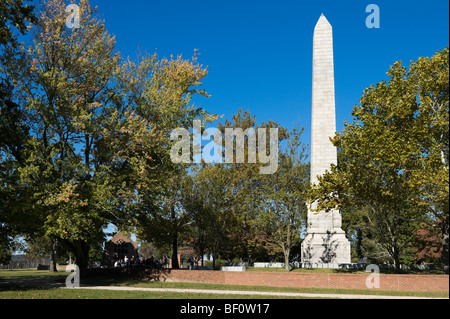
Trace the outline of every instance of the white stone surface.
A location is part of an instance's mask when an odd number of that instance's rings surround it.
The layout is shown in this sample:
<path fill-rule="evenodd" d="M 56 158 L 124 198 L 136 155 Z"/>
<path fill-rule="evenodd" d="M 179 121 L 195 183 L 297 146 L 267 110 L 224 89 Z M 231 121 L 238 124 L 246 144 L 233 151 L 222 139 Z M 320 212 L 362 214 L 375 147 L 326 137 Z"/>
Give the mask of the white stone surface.
<path fill-rule="evenodd" d="M 244 266 L 223 266 L 219 269 L 222 271 L 231 271 L 244 272 L 246 271 L 246 267 Z"/>
<path fill-rule="evenodd" d="M 247 262 L 227 262 L 226 261 L 225 266 L 243 266 L 248 267 L 249 265 L 249 263 Z"/>
<path fill-rule="evenodd" d="M 329 139 L 336 134 L 335 101 L 334 67 L 332 27 L 323 14 L 319 19 L 314 30 L 313 45 L 313 74 L 311 148 L 311 183 L 315 185 L 318 181 L 317 176 L 321 176 L 329 169 L 331 164 L 337 165 L 337 151 Z M 329 264 L 350 263 L 350 244 L 341 228 L 341 216 L 338 210 L 316 212 L 312 211 L 316 206 L 314 202 L 308 211 L 307 220 L 308 224 L 306 236 L 302 244 L 302 263 L 320 264 L 324 263 Z"/>
<path fill-rule="evenodd" d="M 285 268 L 285 263 L 281 263 L 277 262 L 276 263 L 268 262 L 255 262 L 253 265 L 254 268 Z M 300 268 L 301 264 L 300 262 L 294 261 L 295 262 L 290 262 L 289 265 L 292 268 Z"/>
<path fill-rule="evenodd" d="M 274 262 L 276 263 L 268 262 L 255 262 L 254 265 L 255 268 L 284 268 L 285 266 L 285 264 L 284 263 Z"/>

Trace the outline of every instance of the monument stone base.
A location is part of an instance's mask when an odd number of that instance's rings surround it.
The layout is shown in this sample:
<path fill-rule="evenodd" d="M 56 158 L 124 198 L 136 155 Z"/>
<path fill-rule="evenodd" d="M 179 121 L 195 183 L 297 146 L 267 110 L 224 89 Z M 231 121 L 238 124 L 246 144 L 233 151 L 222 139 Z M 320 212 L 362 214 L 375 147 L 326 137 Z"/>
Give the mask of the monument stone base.
<path fill-rule="evenodd" d="M 302 264 L 345 264 L 351 262 L 350 241 L 345 237 L 345 233 L 341 230 L 335 230 L 337 231 L 317 232 L 309 231 L 301 245 Z"/>

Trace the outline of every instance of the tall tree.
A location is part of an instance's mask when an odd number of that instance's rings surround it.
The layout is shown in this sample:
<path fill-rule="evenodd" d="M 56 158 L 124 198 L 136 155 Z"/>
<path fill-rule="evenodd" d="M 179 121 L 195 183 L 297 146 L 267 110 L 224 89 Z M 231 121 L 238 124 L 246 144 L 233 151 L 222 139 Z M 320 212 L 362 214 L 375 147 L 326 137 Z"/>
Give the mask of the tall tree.
<path fill-rule="evenodd" d="M 13 223 L 20 231 L 31 236 L 43 233 L 47 236 L 56 238 L 72 250 L 83 277 L 86 273 L 90 249 L 103 240 L 103 228 L 111 222 L 121 228 L 137 227 L 145 214 L 152 214 L 162 196 L 169 198 L 174 191 L 165 182 L 178 173 L 169 156 L 171 147 L 170 132 L 172 128 L 187 124 L 195 117 L 208 118 L 209 114 L 189 103 L 193 94 L 208 95 L 198 87 L 208 71 L 193 60 L 185 60 L 180 57 L 158 60 L 156 55 L 146 56 L 135 65 L 130 59 L 124 62 L 115 48 L 115 41 L 87 0 L 81 0 L 79 4 L 79 26 L 71 29 L 66 26 L 68 0 L 47 0 L 39 11 L 36 24 L 31 30 L 33 44 L 26 49 L 21 46 L 20 59 L 10 59 L 2 67 L 12 83 L 7 89 L 15 103 L 7 105 L 8 115 L 1 127 L 1 133 L 12 137 L 1 147 L 5 165 L 2 169 L 8 196 L 1 196 L 1 200 L 26 199 L 25 204 L 15 206 Z"/>
<path fill-rule="evenodd" d="M 27 138 L 27 127 L 23 119 L 23 111 L 18 104 L 14 102 L 13 84 L 5 71 L 5 65 L 17 59 L 19 49 L 17 38 L 20 34 L 24 35 L 27 29 L 27 22 L 35 22 L 35 18 L 33 12 L 34 6 L 26 5 L 23 0 L 7 0 L 0 3 L 0 230 L 0 259 L 2 263 L 7 263 L 10 259 L 14 244 L 13 237 L 17 234 L 10 219 L 13 214 L 13 208 L 16 202 L 17 197 L 15 196 L 18 189 L 16 183 L 18 176 L 14 162 L 14 157 L 23 162 L 23 155 L 24 145 Z"/>
<path fill-rule="evenodd" d="M 173 163 L 170 157 L 170 151 L 175 142 L 171 140 L 171 133 L 174 129 L 181 128 L 188 129 L 193 126 L 193 120 L 200 119 L 203 125 L 216 119 L 217 115 L 211 115 L 191 102 L 193 95 L 210 97 L 201 87 L 203 78 L 208 74 L 207 69 L 197 62 L 196 50 L 192 59 L 184 59 L 180 56 L 158 60 L 156 55 L 145 56 L 138 65 L 129 62 L 128 66 L 134 76 L 132 83 L 128 89 L 130 93 L 128 97 L 136 108 L 136 114 L 150 121 L 150 127 L 157 135 L 159 151 L 151 154 L 154 161 L 159 165 L 155 167 L 156 174 L 149 175 L 146 182 L 139 185 L 138 195 L 140 199 L 134 209 L 136 216 L 134 225 L 140 238 L 161 247 L 170 241 L 172 250 L 172 268 L 178 268 L 178 250 L 179 242 L 183 240 L 186 227 L 189 222 L 181 203 L 181 183 L 191 164 Z M 156 175 L 160 177 L 160 183 L 155 187 L 152 183 Z M 193 151 L 190 159 L 192 162 Z"/>
<path fill-rule="evenodd" d="M 232 158 L 232 164 L 221 164 L 227 168 L 230 180 L 233 200 L 233 210 L 239 220 L 239 228 L 235 231 L 235 235 L 239 235 L 240 239 L 235 246 L 235 252 L 240 254 L 240 257 L 245 260 L 252 261 L 256 251 L 255 246 L 261 252 L 261 248 L 265 245 L 273 247 L 273 238 L 268 238 L 267 233 L 260 228 L 257 223 L 261 209 L 261 191 L 263 176 L 260 172 L 260 167 L 265 164 L 261 163 L 258 155 L 254 161 L 251 151 L 249 140 L 253 137 L 258 144 L 259 142 L 258 129 L 264 129 L 267 133 L 272 128 L 278 128 L 278 145 L 288 138 L 288 130 L 281 126 L 276 122 L 272 120 L 265 122 L 258 123 L 256 117 L 252 116 L 250 112 L 239 109 L 237 113 L 230 119 L 226 119 L 223 123 L 219 123 L 218 127 L 226 139 L 226 129 L 233 129 L 237 134 L 232 140 L 231 150 Z M 269 134 L 266 134 L 266 146 L 270 145 Z M 243 158 L 238 157 L 238 153 L 243 154 Z M 266 177 L 270 180 L 271 175 Z"/>
<path fill-rule="evenodd" d="M 48 0 L 38 13 L 38 20 L 32 29 L 33 43 L 28 49 L 23 51 L 24 59 L 10 62 L 6 69 L 15 86 L 15 102 L 25 111 L 19 123 L 27 126 L 25 130 L 29 135 L 25 143 L 26 147 L 22 158 L 9 151 L 17 165 L 14 172 L 20 176 L 20 184 L 27 199 L 26 204 L 21 206 L 19 216 L 24 216 L 23 220 L 15 219 L 21 230 L 30 235 L 43 232 L 49 237 L 56 237 L 72 250 L 82 276 L 86 275 L 90 247 L 103 240 L 102 229 L 110 222 L 117 223 L 127 218 L 125 209 L 136 197 L 135 192 L 139 177 L 148 175 L 154 165 L 149 154 L 157 143 L 156 133 L 149 128 L 148 121 L 134 114 L 130 103 L 124 98 L 127 75 L 126 68 L 120 64 L 121 57 L 114 49 L 115 39 L 107 33 L 105 27 L 87 1 L 80 1 L 80 27 L 72 29 L 66 27 L 66 9 L 68 2 L 61 0 Z"/>
<path fill-rule="evenodd" d="M 208 230 L 208 221 L 210 212 L 207 206 L 204 198 L 207 194 L 199 181 L 198 174 L 199 166 L 193 167 L 190 174 L 185 176 L 181 185 L 182 189 L 181 198 L 181 203 L 184 210 L 192 223 L 192 235 L 191 242 L 195 252 L 201 257 L 201 266 L 204 266 L 204 260 L 203 256 L 209 251 L 209 238 L 212 234 Z"/>
<path fill-rule="evenodd" d="M 180 266 L 178 260 L 178 248 L 187 238 L 187 233 L 190 220 L 182 205 L 182 200 L 181 183 L 185 172 L 181 171 L 179 176 L 166 176 L 166 180 L 162 184 L 159 194 L 152 193 L 150 198 L 149 193 L 145 194 L 141 205 L 138 206 L 141 211 L 138 220 L 137 228 L 138 238 L 154 245 L 160 249 L 168 250 L 172 252 L 172 268 L 177 270 Z"/>
<path fill-rule="evenodd" d="M 207 243 L 211 254 L 213 258 L 213 268 L 221 252 L 225 251 L 227 241 L 229 241 L 238 222 L 237 212 L 234 208 L 233 184 L 231 182 L 230 174 L 228 169 L 222 165 L 216 165 L 206 164 L 198 173 L 198 182 L 199 186 L 202 191 L 202 199 L 204 207 L 203 213 L 207 214 L 203 218 L 207 234 Z"/>
<path fill-rule="evenodd" d="M 257 220 L 256 225 L 261 224 L 276 244 L 278 244 L 283 251 L 286 271 L 290 271 L 290 254 L 292 247 L 299 243 L 301 229 L 306 226 L 306 214 L 307 208 L 306 204 L 307 200 L 306 196 L 309 185 L 309 165 L 306 161 L 307 156 L 306 151 L 306 147 L 301 141 L 301 136 L 303 128 L 299 129 L 295 129 L 291 132 L 285 149 L 280 151 L 279 166 L 277 172 L 271 175 L 261 176 L 262 186 L 260 192 L 261 211 Z"/>

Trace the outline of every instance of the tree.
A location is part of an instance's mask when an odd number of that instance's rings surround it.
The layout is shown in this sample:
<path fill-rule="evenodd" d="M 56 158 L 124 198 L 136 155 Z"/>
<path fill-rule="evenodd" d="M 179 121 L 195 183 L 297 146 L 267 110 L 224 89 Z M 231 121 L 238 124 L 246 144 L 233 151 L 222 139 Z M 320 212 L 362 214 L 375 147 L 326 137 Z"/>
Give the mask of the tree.
<path fill-rule="evenodd" d="M 233 185 L 231 182 L 231 177 L 227 168 L 221 165 L 216 165 L 206 164 L 198 173 L 198 183 L 202 191 L 202 199 L 204 207 L 203 213 L 207 213 L 203 218 L 207 234 L 207 243 L 210 252 L 213 258 L 213 267 L 215 267 L 215 262 L 222 252 L 226 252 L 226 243 L 230 240 L 238 222 L 237 213 L 234 209 Z"/>
<path fill-rule="evenodd" d="M 7 264 L 11 260 L 12 254 L 11 252 L 12 248 L 12 238 L 7 234 L 11 232 L 10 231 L 4 223 L 1 223 L 0 226 L 0 264 Z"/>
<path fill-rule="evenodd" d="M 191 244 L 198 255 L 202 257 L 202 265 L 203 263 L 203 256 L 207 253 L 213 257 L 213 268 L 215 265 L 216 259 L 221 256 L 229 255 L 230 249 L 228 244 L 232 241 L 237 222 L 236 213 L 233 209 L 232 183 L 230 183 L 230 177 L 229 170 L 222 165 L 217 165 L 203 163 L 197 167 L 193 167 L 189 175 L 186 175 L 181 186 L 181 205 L 191 225 Z"/>
<path fill-rule="evenodd" d="M 190 174 L 184 176 L 181 186 L 181 204 L 189 219 L 192 223 L 192 233 L 191 244 L 194 250 L 201 259 L 201 266 L 204 266 L 204 259 L 203 257 L 206 253 L 209 247 L 209 236 L 211 235 L 207 226 L 210 212 L 204 199 L 207 195 L 206 191 L 200 183 L 198 175 L 200 167 L 193 167 Z"/>
<path fill-rule="evenodd" d="M 419 262 L 424 262 L 435 263 L 439 264 L 442 263 L 443 254 L 442 253 L 443 249 L 442 244 L 442 234 L 439 228 L 433 227 L 426 223 L 422 223 L 419 228 L 415 230 L 414 234 L 416 238 L 413 242 L 413 248 L 417 251 L 416 260 Z M 437 224 L 441 223 L 438 219 Z"/>
<path fill-rule="evenodd" d="M 17 162 L 23 162 L 25 156 L 24 152 L 26 141 L 28 137 L 27 126 L 24 120 L 23 111 L 17 104 L 12 101 L 12 90 L 11 85 L 7 85 L 5 81 L 0 83 L 0 185 L 0 222 L 1 234 L 0 239 L 1 259 L 4 264 L 10 259 L 13 242 L 13 238 L 19 233 L 13 221 L 19 208 L 22 195 L 24 195 L 24 189 L 17 182 L 20 178 L 17 168 Z M 19 218 L 24 222 L 25 217 Z"/>
<path fill-rule="evenodd" d="M 50 257 L 50 271 L 56 272 L 57 263 L 64 264 L 70 257 L 67 248 L 63 244 L 58 242 L 58 239 L 54 237 L 50 238 L 43 236 L 34 236 L 26 241 L 26 246 L 25 251 L 28 257 L 35 258 L 41 258 Z"/>
<path fill-rule="evenodd" d="M 290 254 L 292 247 L 299 243 L 301 229 L 306 226 L 307 199 L 306 196 L 309 185 L 309 164 L 305 162 L 307 156 L 305 153 L 306 147 L 300 140 L 303 128 L 299 129 L 294 129 L 290 134 L 287 144 L 286 149 L 280 152 L 279 165 L 278 171 L 272 175 L 261 176 L 262 184 L 260 196 L 261 209 L 256 224 L 262 226 L 273 240 L 283 250 L 286 271 L 290 271 Z"/>
<path fill-rule="evenodd" d="M 238 238 L 234 248 L 235 254 L 239 255 L 241 258 L 250 262 L 257 256 L 275 254 L 276 246 L 273 241 L 273 238 L 269 238 L 268 233 L 259 226 L 258 221 L 262 209 L 261 192 L 262 185 L 264 179 L 260 171 L 262 164 L 258 156 L 255 161 L 250 160 L 253 156 L 250 154 L 249 139 L 254 137 L 256 142 L 259 143 L 258 135 L 252 137 L 251 129 L 255 133 L 260 129 L 264 129 L 266 132 L 272 128 L 278 128 L 278 140 L 276 141 L 279 145 L 289 136 L 286 128 L 280 126 L 277 122 L 270 120 L 266 122 L 258 123 L 256 117 L 252 116 L 250 112 L 239 109 L 237 113 L 232 116 L 231 120 L 225 120 L 224 123 L 219 123 L 218 128 L 226 138 L 226 129 L 242 130 L 242 135 L 233 137 L 232 150 L 232 164 L 220 164 L 227 168 L 231 184 L 229 188 L 233 197 L 232 208 L 238 221 L 234 234 Z M 270 145 L 269 134 L 267 134 L 266 146 Z M 243 153 L 243 159 L 238 158 L 238 153 Z M 239 149 L 243 147 L 243 152 Z M 271 175 L 266 177 L 270 179 Z"/>
<path fill-rule="evenodd" d="M 0 2 L 0 69 L 2 70 L 0 78 L 0 183 L 0 263 L 7 263 L 10 259 L 14 244 L 13 238 L 17 233 L 11 222 L 12 206 L 14 206 L 15 181 L 17 180 L 17 174 L 14 170 L 14 166 L 11 154 L 23 161 L 23 154 L 24 142 L 26 139 L 27 131 L 25 123 L 21 121 L 23 116 L 22 111 L 18 105 L 13 101 L 13 86 L 9 79 L 4 71 L 4 64 L 16 58 L 18 48 L 17 38 L 18 34 L 16 31 L 23 35 L 27 29 L 26 21 L 35 22 L 35 18 L 33 12 L 34 6 L 24 5 L 24 0 L 9 0 Z"/>
<path fill-rule="evenodd" d="M 193 60 L 185 60 L 180 57 L 158 60 L 156 55 L 146 56 L 136 64 L 129 60 L 125 61 L 115 49 L 115 39 L 109 33 L 87 0 L 79 1 L 80 26 L 73 29 L 65 28 L 67 0 L 49 0 L 42 6 L 35 25 L 31 30 L 33 44 L 26 49 L 21 45 L 17 59 L 3 59 L 2 69 L 12 84 L 0 87 L 8 98 L 8 103 L 2 103 L 2 113 L 1 134 L 8 137 L 1 146 L 2 156 L 1 176 L 3 189 L 0 199 L 7 206 L 8 222 L 19 231 L 30 236 L 44 234 L 49 238 L 56 238 L 73 252 L 83 278 L 86 274 L 90 253 L 104 239 L 103 229 L 111 222 L 120 229 L 138 227 L 146 215 L 154 212 L 163 197 L 170 198 L 174 191 L 166 181 L 179 172 L 170 161 L 170 149 L 174 142 L 170 140 L 170 129 L 187 123 L 198 116 L 208 119 L 209 114 L 189 103 L 193 94 L 208 95 L 198 87 L 208 71 Z M 11 51 L 5 51 L 3 57 L 12 56 Z"/>
<path fill-rule="evenodd" d="M 10 27 L 14 26 L 21 34 L 25 34 L 27 28 L 26 21 L 35 22 L 35 18 L 33 13 L 34 7 L 33 5 L 24 4 L 24 2 L 29 2 L 29 0 L 5 0 L 0 3 L 0 46 L 17 45 L 16 37 L 17 33 Z"/>
<path fill-rule="evenodd" d="M 226 133 L 226 128 L 241 129 L 244 133 L 244 139 L 241 143 L 236 136 L 232 146 L 235 161 L 228 167 L 234 202 L 233 206 L 239 219 L 241 228 L 241 240 L 247 241 L 242 250 L 249 257 L 259 245 L 258 241 L 264 241 L 274 254 L 276 250 L 274 245 L 278 246 L 283 252 L 286 267 L 288 271 L 291 248 L 298 244 L 301 227 L 304 223 L 304 217 L 306 198 L 306 188 L 308 187 L 309 173 L 308 165 L 304 162 L 306 158 L 305 147 L 300 141 L 303 129 L 296 129 L 290 132 L 272 120 L 258 125 L 255 118 L 251 116 L 249 112 L 240 111 L 232 117 L 232 121 L 227 121 L 218 127 Z M 261 174 L 259 167 L 261 154 L 258 154 L 258 160 L 254 163 L 250 162 L 249 141 L 251 137 L 250 129 L 254 129 L 254 133 L 260 129 L 267 129 L 278 128 L 278 145 L 287 139 L 287 147 L 282 151 L 277 150 L 277 170 L 272 174 Z M 240 145 L 248 144 L 244 150 L 244 161 L 240 163 L 237 156 Z M 254 137 L 258 145 L 262 142 L 259 135 Z M 270 139 L 266 139 L 265 145 L 270 145 Z"/>
<path fill-rule="evenodd" d="M 189 223 L 189 219 L 182 207 L 181 202 L 181 179 L 183 175 L 168 177 L 163 185 L 164 188 L 158 197 L 154 196 L 149 203 L 147 197 L 143 204 L 149 204 L 149 206 L 141 206 L 145 212 L 139 221 L 138 228 L 138 235 L 141 239 L 153 244 L 159 249 L 168 250 L 169 246 L 172 253 L 172 268 L 177 270 L 180 266 L 178 260 L 178 249 L 180 242 L 186 239 L 187 226 Z"/>
<path fill-rule="evenodd" d="M 449 78 L 448 74 L 449 52 L 448 47 L 429 58 L 424 57 L 412 62 L 408 69 L 399 62 L 394 63 L 387 74 L 390 81 L 383 81 L 366 89 L 360 101 L 360 105 L 356 105 L 352 113 L 355 119 L 352 124 L 345 123 L 345 129 L 331 140 L 345 156 L 346 164 L 331 168 L 320 180 L 320 185 L 311 191 L 311 200 L 318 199 L 322 208 L 349 206 L 364 207 L 372 220 L 378 223 L 384 223 L 383 233 L 389 235 L 392 248 L 396 246 L 392 240 L 400 240 L 397 227 L 401 221 L 418 224 L 422 222 L 441 228 L 443 236 L 444 271 L 448 273 L 448 224 L 449 216 L 448 195 L 449 117 Z M 412 229 L 406 230 L 402 234 L 410 237 Z M 391 249 L 395 260 L 397 254 Z"/>
<path fill-rule="evenodd" d="M 5 68 L 15 87 L 14 92 L 15 103 L 21 111 L 17 126 L 24 134 L 22 152 L 13 152 L 10 147 L 7 151 L 12 167 L 8 175 L 15 174 L 19 177 L 16 189 L 7 187 L 16 196 L 23 195 L 27 203 L 17 208 L 14 221 L 18 229 L 31 236 L 43 233 L 47 236 L 57 238 L 73 252 L 83 278 L 86 274 L 89 258 L 89 250 L 103 240 L 103 229 L 109 222 L 120 223 L 129 218 L 127 207 L 135 200 L 137 187 L 150 173 L 155 164 L 151 157 L 157 144 L 156 133 L 150 129 L 148 121 L 134 114 L 131 103 L 124 97 L 128 75 L 126 68 L 120 64 L 121 58 L 114 48 L 115 40 L 109 34 L 87 1 L 80 1 L 80 28 L 70 29 L 65 27 L 67 2 L 60 0 L 51 0 L 45 3 L 31 32 L 34 42 L 27 50 L 22 50 L 22 59 L 10 61 Z"/>
<path fill-rule="evenodd" d="M 173 56 L 169 59 L 164 58 L 158 61 L 155 55 L 145 57 L 138 66 L 130 63 L 129 68 L 136 77 L 130 88 L 130 99 L 136 106 L 136 113 L 143 118 L 150 119 L 152 129 L 157 133 L 159 152 L 153 153 L 152 158 L 159 164 L 156 168 L 161 179 L 156 188 L 151 186 L 156 174 L 148 175 L 148 183 L 140 185 L 138 192 L 140 200 L 134 209 L 136 213 L 135 225 L 140 238 L 153 243 L 159 248 L 163 248 L 170 241 L 172 250 L 172 268 L 178 268 L 178 245 L 180 240 L 184 239 L 184 233 L 189 222 L 181 203 L 182 196 L 181 189 L 183 178 L 188 172 L 190 164 L 174 164 L 170 158 L 170 151 L 175 142 L 171 140 L 171 133 L 173 129 L 192 127 L 194 119 L 199 119 L 205 124 L 218 118 L 191 104 L 191 97 L 195 94 L 206 97 L 210 96 L 201 88 L 202 80 L 207 74 L 207 69 L 198 63 L 196 53 L 191 59 L 187 60 L 179 56 L 175 59 Z"/>
<path fill-rule="evenodd" d="M 104 204 L 109 199 L 104 196 L 105 187 L 99 192 L 109 167 L 99 161 L 99 146 L 102 141 L 107 120 L 117 120 L 117 97 L 120 89 L 113 84 L 114 78 L 120 71 L 120 55 L 114 51 L 114 39 L 107 33 L 103 24 L 98 19 L 87 1 L 80 1 L 80 29 L 69 29 L 65 27 L 67 2 L 60 0 L 49 0 L 39 13 L 36 25 L 31 31 L 35 44 L 29 47 L 21 68 L 16 72 L 10 71 L 20 89 L 19 101 L 26 105 L 31 136 L 28 142 L 28 155 L 24 164 L 19 168 L 22 183 L 33 189 L 29 201 L 29 211 L 39 211 L 42 225 L 47 237 L 57 237 L 72 250 L 83 277 L 88 266 L 89 250 L 92 243 L 102 237 L 102 228 L 107 220 Z"/>

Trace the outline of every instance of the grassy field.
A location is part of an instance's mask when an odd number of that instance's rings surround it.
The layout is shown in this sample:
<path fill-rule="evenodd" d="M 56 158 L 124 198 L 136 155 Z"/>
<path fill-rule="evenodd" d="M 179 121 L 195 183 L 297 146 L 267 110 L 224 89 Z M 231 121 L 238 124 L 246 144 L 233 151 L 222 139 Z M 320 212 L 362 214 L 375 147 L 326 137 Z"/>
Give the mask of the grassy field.
<path fill-rule="evenodd" d="M 199 293 L 200 294 L 188 293 L 160 292 L 134 291 L 123 291 L 103 290 L 63 289 L 59 288 L 43 289 L 20 289 L 2 290 L 0 289 L 0 299 L 277 299 L 277 297 L 269 296 L 265 296 L 217 294 L 213 294 Z M 287 298 L 286 296 L 281 299 Z"/>
<path fill-rule="evenodd" d="M 1 278 L 22 277 L 49 277 L 54 276 L 58 277 L 65 276 L 69 275 L 69 273 L 61 272 L 53 272 L 42 270 L 38 271 L 34 269 L 23 269 L 5 270 L 1 269 L 0 272 L 0 280 Z"/>
<path fill-rule="evenodd" d="M 367 274 L 366 270 L 344 269 L 318 268 L 297 268 L 290 270 L 290 272 L 309 273 L 337 273 L 341 274 L 345 273 L 358 274 Z M 438 275 L 442 274 L 442 270 L 405 270 L 400 273 L 403 274 L 412 274 L 433 275 Z M 271 268 L 267 267 L 263 268 L 264 267 L 258 268 L 250 267 L 245 271 L 259 272 L 263 272 L 267 271 L 272 272 L 286 272 L 285 268 Z M 382 274 L 395 274 L 394 270 L 381 269 L 380 272 Z"/>
<path fill-rule="evenodd" d="M 265 296 L 241 295 L 232 295 L 202 294 L 163 292 L 127 291 L 87 290 L 79 289 L 73 290 L 57 288 L 38 287 L 24 286 L 19 283 L 28 279 L 47 280 L 59 282 L 61 287 L 64 285 L 64 281 L 68 274 L 63 272 L 52 273 L 48 271 L 39 271 L 28 269 L 30 270 L 0 270 L 0 299 L 18 299 L 22 298 L 29 299 L 146 299 L 206 299 L 210 298 L 215 299 L 230 299 L 234 298 L 241 299 L 261 299 Z M 406 292 L 371 290 L 324 289 L 320 288 L 300 288 L 278 287 L 250 286 L 238 286 L 215 284 L 185 283 L 144 281 L 119 280 L 115 278 L 99 277 L 92 277 L 82 282 L 82 285 L 117 286 L 139 287 L 150 288 L 179 288 L 225 290 L 281 292 L 311 293 L 324 294 L 347 294 L 370 295 L 405 296 L 430 297 L 449 298 L 449 292 Z M 266 298 L 274 299 L 276 297 L 270 296 Z"/>
<path fill-rule="evenodd" d="M 338 269 L 318 268 L 298 268 L 296 269 L 292 269 L 288 272 L 303 273 L 336 273 L 343 274 L 347 273 L 356 274 L 366 274 L 368 273 L 364 270 L 344 269 Z M 246 271 L 251 272 L 286 272 L 285 268 L 273 268 L 265 267 L 257 268 L 251 267 L 246 269 Z"/>

